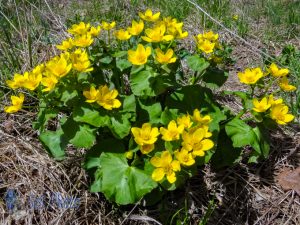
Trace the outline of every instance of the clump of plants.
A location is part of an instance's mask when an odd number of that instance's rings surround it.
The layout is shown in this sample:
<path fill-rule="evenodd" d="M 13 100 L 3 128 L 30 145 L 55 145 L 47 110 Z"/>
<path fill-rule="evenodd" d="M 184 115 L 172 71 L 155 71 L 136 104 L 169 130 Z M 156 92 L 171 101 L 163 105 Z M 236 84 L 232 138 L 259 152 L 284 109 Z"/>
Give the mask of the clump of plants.
<path fill-rule="evenodd" d="M 37 119 L 32 126 L 39 131 L 39 137 L 44 146 L 55 159 L 63 160 L 66 154 L 65 149 L 70 143 L 77 148 L 84 148 L 86 156 L 83 165 L 93 176 L 91 191 L 104 193 L 106 198 L 119 204 L 135 203 L 147 194 L 151 195 L 154 189 L 158 191 L 173 190 L 183 185 L 185 181 L 197 173 L 197 167 L 209 163 L 218 168 L 235 164 L 245 157 L 250 162 L 255 162 L 260 158 L 267 158 L 269 153 L 269 129 L 293 121 L 294 117 L 282 98 L 276 98 L 277 93 L 270 93 L 270 86 L 278 81 L 282 91 L 294 91 L 295 87 L 288 83 L 289 70 L 273 64 L 265 69 L 257 68 L 248 68 L 237 74 L 240 82 L 248 86 L 248 92 L 232 91 L 223 93 L 237 96 L 242 100 L 243 108 L 237 115 L 226 107 L 217 103 L 213 90 L 220 88 L 228 78 L 224 65 L 230 61 L 230 48 L 219 40 L 218 34 L 208 31 L 194 37 L 194 48 L 191 52 L 180 46 L 181 40 L 188 37 L 188 32 L 183 29 L 183 23 L 171 17 L 161 17 L 159 12 L 155 13 L 149 10 L 139 13 L 139 18 L 132 21 L 131 26 L 124 28 L 118 27 L 115 22 L 104 22 L 96 26 L 82 22 L 73 25 L 67 32 L 71 35 L 56 47 L 62 52 L 48 61 L 23 74 L 15 74 L 12 80 L 7 80 L 7 85 L 20 94 L 11 96 L 11 105 L 4 108 L 7 113 L 17 113 L 22 107 L 26 109 L 24 90 L 28 91 L 39 100 Z M 55 130 L 49 130 L 48 122 L 53 119 L 59 120 Z M 251 146 L 251 152 L 243 153 L 243 146 Z M 244 114 L 251 115 L 244 118 Z"/>

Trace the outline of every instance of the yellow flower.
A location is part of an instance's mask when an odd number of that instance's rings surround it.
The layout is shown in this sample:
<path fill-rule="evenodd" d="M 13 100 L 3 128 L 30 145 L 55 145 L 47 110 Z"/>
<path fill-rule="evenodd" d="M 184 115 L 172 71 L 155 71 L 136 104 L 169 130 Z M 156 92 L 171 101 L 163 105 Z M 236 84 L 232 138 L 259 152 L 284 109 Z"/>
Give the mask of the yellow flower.
<path fill-rule="evenodd" d="M 96 27 L 92 26 L 88 33 L 90 35 L 93 37 L 97 37 L 100 33 L 101 31 L 101 27 L 99 26 Z"/>
<path fill-rule="evenodd" d="M 154 51 L 156 52 L 156 56 L 155 57 L 156 61 L 157 61 L 162 64 L 166 64 L 173 63 L 176 61 L 176 57 L 173 57 L 174 53 L 175 52 L 171 49 L 168 49 L 166 53 L 164 54 L 160 48 L 158 48 Z"/>
<path fill-rule="evenodd" d="M 118 92 L 116 89 L 110 90 L 109 89 L 106 85 L 99 87 L 99 93 L 97 99 L 97 103 L 104 108 L 108 110 L 112 110 L 114 108 L 118 108 L 121 106 L 121 102 L 117 99 L 115 98 L 118 96 Z"/>
<path fill-rule="evenodd" d="M 193 125 L 193 121 L 192 123 L 190 115 L 186 114 L 188 115 L 184 115 L 182 116 L 177 118 L 177 121 L 178 125 L 183 125 L 185 129 L 186 127 L 187 129 L 191 127 Z"/>
<path fill-rule="evenodd" d="M 72 25 L 72 27 L 67 31 L 71 34 L 76 35 L 82 35 L 86 34 L 89 30 L 90 28 L 90 24 L 88 24 L 90 23 L 86 24 L 83 22 L 78 23 L 80 24 L 76 24 Z"/>
<path fill-rule="evenodd" d="M 67 50 L 71 49 L 73 46 L 73 39 L 69 38 L 67 40 L 61 41 L 63 42 L 59 45 L 56 45 L 57 49 L 64 51 Z"/>
<path fill-rule="evenodd" d="M 177 23 L 177 20 L 169 17 L 165 18 L 164 17 L 164 22 L 166 26 L 167 30 L 167 33 L 173 36 L 177 39 L 182 39 L 188 36 L 188 32 L 187 31 L 183 32 L 182 27 L 183 27 L 183 23 Z"/>
<path fill-rule="evenodd" d="M 195 162 L 195 161 L 192 154 L 187 151 L 188 150 L 182 149 L 180 150 L 182 151 L 178 151 L 178 150 L 174 152 L 174 154 L 176 158 L 180 163 L 181 164 L 186 166 L 190 166 L 194 164 Z"/>
<path fill-rule="evenodd" d="M 264 112 L 268 110 L 271 106 L 270 102 L 268 101 L 267 97 L 265 97 L 260 101 L 257 100 L 259 99 L 253 99 L 253 106 L 254 104 L 253 110 L 257 112 Z"/>
<path fill-rule="evenodd" d="M 152 174 L 152 179 L 157 182 L 161 181 L 166 175 L 168 182 L 172 184 L 173 183 L 176 181 L 176 176 L 175 172 L 181 170 L 179 161 L 175 160 L 173 160 L 172 156 L 168 151 L 164 151 L 163 153 L 162 151 L 161 157 L 159 157 L 155 156 L 151 158 L 150 162 L 155 168 Z"/>
<path fill-rule="evenodd" d="M 152 29 L 147 29 L 146 28 L 145 33 L 147 36 L 142 36 L 142 39 L 147 42 L 153 42 L 155 43 L 163 41 L 170 41 L 174 39 L 174 36 L 170 35 L 165 35 L 166 29 L 166 27 L 163 23 L 162 25 L 156 26 Z"/>
<path fill-rule="evenodd" d="M 145 145 L 149 145 L 153 144 L 157 141 L 157 137 L 158 137 L 160 133 L 159 134 L 158 128 L 154 127 L 152 128 L 150 123 L 144 123 L 142 126 L 142 128 L 135 127 L 131 128 L 131 131 L 134 137 L 135 142 L 139 145 L 141 146 Z"/>
<path fill-rule="evenodd" d="M 288 75 L 289 71 L 287 68 L 279 69 L 277 65 L 274 63 L 273 63 L 270 65 L 268 70 L 271 75 L 275 77 L 283 77 L 287 75 Z"/>
<path fill-rule="evenodd" d="M 95 87 L 91 86 L 90 89 L 91 90 L 83 91 L 83 94 L 86 98 L 87 99 L 86 102 L 91 103 L 96 102 L 98 99 L 99 94 L 99 90 L 95 89 Z"/>
<path fill-rule="evenodd" d="M 140 146 L 139 146 L 142 153 L 143 154 L 147 154 L 154 150 L 154 144 L 145 144 Z"/>
<path fill-rule="evenodd" d="M 85 48 L 86 47 L 90 46 L 93 42 L 95 40 L 93 40 L 91 35 L 89 34 L 83 34 L 85 35 L 77 36 L 76 36 L 73 42 L 74 46 L 79 47 Z"/>
<path fill-rule="evenodd" d="M 153 14 L 152 10 L 148 9 L 147 9 L 144 14 L 140 12 L 138 13 L 140 18 L 146 21 L 154 22 L 158 20 L 160 15 L 160 12 L 159 12 L 155 14 Z"/>
<path fill-rule="evenodd" d="M 214 144 L 210 139 L 206 139 L 206 129 L 202 128 L 199 128 L 194 131 L 195 130 L 189 130 L 191 131 L 187 132 L 184 131 L 182 135 L 183 142 L 182 143 L 183 148 L 188 151 L 192 151 L 193 156 L 203 156 L 205 155 L 205 151 L 210 150 L 214 145 Z"/>
<path fill-rule="evenodd" d="M 24 78 L 25 80 L 23 84 L 23 87 L 27 89 L 32 91 L 36 89 L 39 85 L 42 79 L 42 75 L 41 73 L 29 72 L 25 72 L 24 74 Z"/>
<path fill-rule="evenodd" d="M 215 47 L 215 43 L 205 39 L 205 40 L 198 42 L 197 45 L 198 49 L 207 54 L 211 53 L 213 52 Z"/>
<path fill-rule="evenodd" d="M 130 34 L 135 36 L 140 34 L 143 30 L 144 28 L 144 24 L 143 20 L 141 20 L 138 22 L 137 23 L 134 19 L 132 22 L 132 26 L 127 28 L 127 29 Z"/>
<path fill-rule="evenodd" d="M 104 30 L 108 30 L 108 31 L 112 29 L 116 26 L 116 22 L 114 21 L 110 23 L 103 21 L 102 22 L 102 27 Z"/>
<path fill-rule="evenodd" d="M 10 106 L 8 106 L 4 107 L 4 111 L 7 113 L 14 113 L 20 110 L 22 107 L 24 100 L 24 94 L 20 93 L 19 96 L 11 96 L 11 101 L 12 105 Z"/>
<path fill-rule="evenodd" d="M 59 56 L 57 56 L 53 58 L 46 64 L 46 68 L 48 71 L 49 72 L 58 77 L 62 77 L 68 74 L 70 71 L 72 67 L 72 64 L 68 62 L 69 58 L 69 53 L 64 53 Z"/>
<path fill-rule="evenodd" d="M 204 34 L 199 34 L 195 37 L 197 42 L 201 42 L 202 41 L 207 40 L 211 42 L 216 42 L 218 39 L 219 35 L 214 33 L 213 31 L 209 31 L 207 32 L 202 33 Z"/>
<path fill-rule="evenodd" d="M 254 69 L 247 68 L 244 72 L 240 72 L 238 73 L 238 77 L 241 83 L 248 84 L 255 84 L 258 80 L 264 76 L 262 70 L 259 68 L 252 68 Z"/>
<path fill-rule="evenodd" d="M 280 88 L 284 91 L 295 91 L 297 88 L 294 86 L 289 84 L 288 81 L 287 77 L 282 77 L 279 82 L 279 84 Z"/>
<path fill-rule="evenodd" d="M 146 48 L 142 45 L 140 44 L 139 43 L 136 51 L 132 50 L 128 50 L 128 60 L 134 65 L 142 65 L 146 63 L 148 58 L 151 54 L 151 49 L 150 47 L 146 47 Z"/>
<path fill-rule="evenodd" d="M 268 99 L 268 103 L 272 106 L 278 104 L 283 103 L 283 99 L 282 98 L 275 100 L 274 101 L 273 95 L 269 95 Z"/>
<path fill-rule="evenodd" d="M 162 139 L 166 141 L 170 141 L 177 140 L 180 138 L 180 134 L 183 132 L 184 128 L 184 126 L 182 125 L 177 126 L 176 122 L 173 120 L 169 122 L 167 129 L 162 127 L 160 128 L 160 132 L 162 135 Z"/>
<path fill-rule="evenodd" d="M 127 30 L 121 29 L 117 31 L 116 30 L 115 35 L 118 40 L 122 40 L 122 41 L 130 39 L 131 36 Z"/>
<path fill-rule="evenodd" d="M 204 126 L 208 126 L 209 124 L 212 120 L 212 118 L 208 115 L 202 116 L 199 110 L 197 109 L 196 108 L 193 112 L 193 121 L 197 123 L 197 126 L 204 127 Z"/>
<path fill-rule="evenodd" d="M 280 103 L 280 104 L 273 105 L 271 108 L 270 117 L 274 120 L 279 124 L 281 125 L 285 125 L 289 122 L 291 122 L 294 118 L 295 117 L 291 114 L 288 114 L 288 106 L 287 106 L 284 104 Z"/>
<path fill-rule="evenodd" d="M 46 73 L 45 75 L 47 76 L 43 77 L 41 82 L 44 87 L 46 87 L 41 91 L 44 92 L 48 92 L 54 89 L 55 86 L 58 82 L 58 77 L 57 77 L 51 73 Z"/>
<path fill-rule="evenodd" d="M 85 50 L 77 49 L 76 48 L 75 52 L 74 52 L 70 54 L 70 58 L 72 63 L 72 67 L 78 71 L 81 72 L 88 72 L 93 70 L 93 67 L 91 67 L 91 64 L 89 60 L 87 52 Z"/>
<path fill-rule="evenodd" d="M 132 159 L 133 157 L 133 151 L 128 151 L 126 152 L 125 153 L 125 157 L 128 159 Z"/>
<path fill-rule="evenodd" d="M 232 17 L 234 20 L 238 20 L 239 16 L 237 15 L 233 15 L 233 17 Z"/>
<path fill-rule="evenodd" d="M 25 79 L 23 75 L 19 74 L 14 74 L 14 76 L 13 80 L 7 80 L 6 83 L 10 88 L 15 89 L 23 87 L 23 85 L 25 81 Z"/>

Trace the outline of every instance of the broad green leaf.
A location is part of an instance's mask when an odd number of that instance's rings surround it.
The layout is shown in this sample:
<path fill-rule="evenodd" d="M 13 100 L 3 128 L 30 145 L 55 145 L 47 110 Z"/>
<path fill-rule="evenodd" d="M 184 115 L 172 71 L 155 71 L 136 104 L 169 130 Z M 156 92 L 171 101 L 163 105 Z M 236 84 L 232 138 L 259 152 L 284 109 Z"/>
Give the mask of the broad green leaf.
<path fill-rule="evenodd" d="M 110 64 L 113 60 L 114 59 L 110 56 L 106 56 L 106 57 L 101 58 L 99 61 L 104 64 Z"/>
<path fill-rule="evenodd" d="M 39 137 L 39 138 L 46 149 L 56 160 L 63 160 L 65 156 L 65 152 L 64 150 L 66 147 L 68 143 L 68 139 L 64 136 L 64 133 L 62 129 L 60 129 L 56 131 L 46 131 L 41 133 Z"/>
<path fill-rule="evenodd" d="M 165 125 L 167 125 L 171 120 L 175 120 L 175 122 L 179 114 L 178 109 L 168 109 L 167 106 L 163 112 L 162 111 L 161 118 L 161 122 Z"/>
<path fill-rule="evenodd" d="M 117 58 L 122 57 L 126 55 L 127 55 L 127 51 L 117 51 L 119 52 L 114 52 L 116 53 L 112 54 L 112 56 Z"/>
<path fill-rule="evenodd" d="M 148 193 L 156 187 L 157 183 L 152 180 L 149 174 L 147 174 L 142 170 L 128 165 L 127 160 L 123 154 L 109 153 L 102 153 L 100 157 L 101 175 L 100 173 L 101 178 L 100 189 L 108 199 L 122 205 L 131 204 L 135 203 L 141 199 L 144 195 Z"/>
<path fill-rule="evenodd" d="M 247 145 L 251 145 L 253 147 L 257 150 L 259 150 L 258 140 L 256 135 L 252 128 L 240 119 L 236 118 L 234 118 L 234 119 L 230 121 L 225 125 L 225 129 L 227 134 L 231 139 L 233 143 L 233 147 L 243 147 Z"/>
<path fill-rule="evenodd" d="M 79 147 L 87 148 L 91 147 L 94 143 L 96 139 L 96 130 L 95 128 L 91 128 L 89 125 L 85 124 L 81 125 L 79 125 L 79 129 L 76 133 L 74 137 L 71 138 L 69 142 L 73 144 L 74 146 Z"/>
<path fill-rule="evenodd" d="M 82 124 L 75 121 L 74 121 L 72 117 L 69 117 L 66 122 L 65 121 L 62 125 L 62 129 L 64 133 L 64 135 L 68 138 L 69 142 L 75 146 L 76 147 L 90 148 L 94 143 L 96 139 L 96 130 L 95 128 L 91 128 L 88 124 Z"/>
<path fill-rule="evenodd" d="M 207 69 L 203 75 L 202 79 L 206 84 L 207 87 L 212 88 L 219 88 L 225 83 L 228 78 L 229 75 L 228 72 L 221 70 L 217 68 L 209 68 L 211 69 Z"/>
<path fill-rule="evenodd" d="M 137 73 L 131 74 L 129 79 L 131 88 L 133 93 L 137 96 L 155 96 L 160 94 L 166 91 L 168 87 L 174 86 L 175 84 L 175 76 L 172 80 L 172 77 L 168 75 L 164 75 L 158 74 L 153 72 L 151 68 L 148 69 L 150 70 L 145 70 Z"/>
<path fill-rule="evenodd" d="M 149 79 L 155 79 L 152 72 L 143 70 L 145 71 L 143 71 L 136 73 L 130 75 L 130 85 L 133 92 L 136 96 L 155 96 L 155 92 L 154 91 L 151 87 L 151 80 Z"/>
<path fill-rule="evenodd" d="M 210 64 L 205 59 L 200 57 L 197 55 L 191 55 L 193 56 L 188 56 L 186 57 L 187 63 L 190 69 L 193 69 L 191 70 L 196 71 L 200 73 L 202 72 L 209 67 Z"/>
<path fill-rule="evenodd" d="M 121 112 L 127 113 L 125 112 L 135 113 L 136 111 L 136 99 L 134 95 L 132 94 L 133 95 L 125 96 L 120 96 L 122 101 L 122 105 L 120 111 Z"/>
<path fill-rule="evenodd" d="M 85 159 L 84 166 L 87 169 L 92 169 L 90 168 L 98 167 L 100 164 L 100 156 L 103 152 L 116 153 L 124 153 L 125 151 L 125 147 L 122 141 L 117 139 L 110 138 L 108 139 L 103 139 L 97 140 L 97 144 L 87 151 Z"/>
<path fill-rule="evenodd" d="M 263 157 L 266 158 L 269 156 L 270 146 L 270 138 L 268 132 L 264 127 L 259 125 L 259 126 L 256 127 L 252 129 L 255 133 L 257 137 L 258 143 Z"/>
<path fill-rule="evenodd" d="M 118 69 L 119 67 L 120 71 L 124 71 L 124 70 L 129 68 L 133 65 L 126 59 L 117 59 L 116 61 L 116 65 Z"/>
<path fill-rule="evenodd" d="M 44 102 L 41 102 L 40 106 L 39 107 L 39 111 L 37 115 L 37 118 L 35 122 L 33 122 L 33 127 L 34 129 L 38 129 L 41 132 L 43 132 L 48 121 L 51 119 L 56 117 L 59 111 L 56 109 L 49 107 L 46 106 L 48 105 Z"/>
<path fill-rule="evenodd" d="M 234 148 L 231 140 L 227 135 L 224 129 L 222 129 L 218 137 L 217 146 L 214 154 L 212 157 L 212 164 L 214 168 L 219 169 L 226 166 L 231 166 L 237 163 L 241 160 L 242 148 Z"/>
<path fill-rule="evenodd" d="M 132 117 L 130 113 L 126 113 L 122 114 L 116 114 L 112 116 L 111 117 L 111 123 L 109 126 L 109 127 L 112 132 L 116 137 L 121 139 L 127 136 L 130 132 L 131 127 L 130 118 Z"/>
<path fill-rule="evenodd" d="M 141 99 L 138 100 L 139 104 L 139 108 L 140 106 L 138 113 L 139 117 L 141 118 L 146 122 L 151 121 L 152 124 L 159 123 L 161 122 L 161 118 L 162 108 L 160 103 L 153 100 Z"/>
<path fill-rule="evenodd" d="M 109 126 L 110 124 L 110 120 L 109 116 L 105 113 L 105 111 L 99 108 L 100 109 L 93 108 L 91 104 L 85 104 L 81 106 L 75 108 L 73 114 L 73 119 L 78 122 L 83 122 L 91 125 L 96 127 L 100 127 Z"/>
<path fill-rule="evenodd" d="M 76 89 L 75 90 L 70 88 L 68 88 L 62 91 L 61 100 L 64 104 L 64 105 L 69 106 L 73 106 L 78 99 L 78 93 Z"/>

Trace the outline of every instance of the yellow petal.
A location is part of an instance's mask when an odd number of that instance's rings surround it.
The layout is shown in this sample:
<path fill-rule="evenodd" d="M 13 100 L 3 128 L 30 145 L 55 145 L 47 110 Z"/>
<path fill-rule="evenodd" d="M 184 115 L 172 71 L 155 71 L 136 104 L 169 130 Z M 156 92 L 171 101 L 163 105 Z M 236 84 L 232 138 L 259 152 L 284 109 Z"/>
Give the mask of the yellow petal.
<path fill-rule="evenodd" d="M 164 169 L 162 168 L 157 168 L 153 171 L 152 176 L 152 178 L 153 180 L 158 182 L 162 180 L 164 178 L 165 174 Z"/>

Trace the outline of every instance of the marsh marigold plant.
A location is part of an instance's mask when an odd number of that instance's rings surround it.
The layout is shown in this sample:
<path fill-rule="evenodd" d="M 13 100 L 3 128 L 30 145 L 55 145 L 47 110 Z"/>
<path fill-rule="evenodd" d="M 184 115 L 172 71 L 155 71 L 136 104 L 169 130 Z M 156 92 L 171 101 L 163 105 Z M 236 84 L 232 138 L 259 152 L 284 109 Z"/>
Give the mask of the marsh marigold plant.
<path fill-rule="evenodd" d="M 286 125 L 296 120 L 286 97 L 295 93 L 297 88 L 291 73 L 287 68 L 271 62 L 264 67 L 246 68 L 235 74 L 245 91 L 226 91 L 222 86 L 228 78 L 228 65 L 233 62 L 230 57 L 231 48 L 219 38 L 219 34 L 211 30 L 192 36 L 186 31 L 184 22 L 148 9 L 139 13 L 135 20 L 129 21 L 129 27 L 122 26 L 115 21 L 101 21 L 94 23 L 80 22 L 69 27 L 66 39 L 57 43 L 58 54 L 28 70 L 16 73 L 6 83 L 12 94 L 3 111 L 10 114 L 27 111 L 36 115 L 36 120 L 33 124 L 43 145 L 56 160 L 62 160 L 69 154 L 68 145 L 81 150 L 71 154 L 86 154 L 82 164 L 92 177 L 90 188 L 91 192 L 102 192 L 109 200 L 123 205 L 136 203 L 146 196 L 145 200 L 158 198 L 168 191 L 183 186 L 189 178 L 201 172 L 204 164 L 210 163 L 216 169 L 236 164 L 242 159 L 252 163 L 267 158 L 270 148 L 268 136 L 271 128 Z M 219 95 L 232 95 L 241 99 L 241 108 L 239 112 L 233 111 L 222 102 L 216 100 L 215 92 Z M 194 44 L 192 48 L 186 49 L 182 43 L 183 38 Z M 247 154 L 242 150 L 247 145 Z"/>

